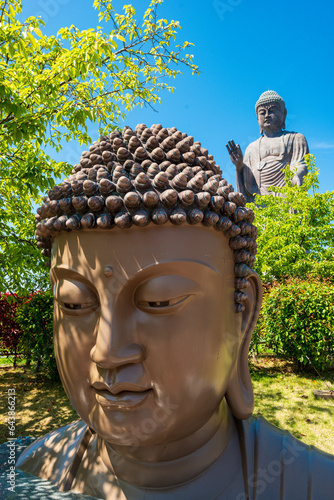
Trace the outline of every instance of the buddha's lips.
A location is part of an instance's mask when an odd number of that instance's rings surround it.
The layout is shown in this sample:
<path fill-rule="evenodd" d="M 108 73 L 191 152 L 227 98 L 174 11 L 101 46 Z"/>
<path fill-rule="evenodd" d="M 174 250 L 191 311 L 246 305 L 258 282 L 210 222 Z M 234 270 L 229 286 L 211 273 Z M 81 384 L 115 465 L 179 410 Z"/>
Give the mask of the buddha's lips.
<path fill-rule="evenodd" d="M 91 384 L 93 388 L 99 391 L 107 391 L 113 395 L 117 395 L 122 392 L 145 392 L 151 389 L 151 387 L 146 387 L 138 384 L 127 382 L 119 382 L 110 387 L 109 385 L 104 382 L 97 381 Z"/>
<path fill-rule="evenodd" d="M 95 390 L 96 394 L 96 400 L 103 408 L 108 409 L 129 409 L 137 406 L 143 402 L 152 392 L 153 394 L 152 388 L 141 392 L 127 391 L 123 391 L 115 395 L 111 394 L 109 391 Z"/>
<path fill-rule="evenodd" d="M 136 384 L 120 382 L 115 384 L 110 388 L 105 382 L 95 382 L 91 385 L 95 390 L 97 402 L 103 407 L 107 409 L 126 409 L 137 406 L 142 402 L 153 392 L 152 388 L 147 388 Z"/>

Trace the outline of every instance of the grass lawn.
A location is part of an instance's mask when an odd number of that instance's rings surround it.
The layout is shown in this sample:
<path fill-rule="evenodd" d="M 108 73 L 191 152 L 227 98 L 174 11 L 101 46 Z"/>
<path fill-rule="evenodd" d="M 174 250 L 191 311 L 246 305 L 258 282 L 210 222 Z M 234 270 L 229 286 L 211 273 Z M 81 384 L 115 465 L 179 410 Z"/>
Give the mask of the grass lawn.
<path fill-rule="evenodd" d="M 0 387 L 2 396 L 0 402 L 0 443 L 7 441 L 9 437 L 7 426 L 7 413 L 8 409 L 7 394 L 9 388 L 15 388 L 16 404 L 15 412 L 16 422 L 16 428 L 15 437 L 26 436 L 34 436 L 39 437 L 49 432 L 78 418 L 67 397 L 61 384 L 53 384 L 41 374 L 36 374 L 19 366 L 15 371 L 12 367 L 4 366 L 0 366 Z"/>
<path fill-rule="evenodd" d="M 260 414 L 270 422 L 283 429 L 289 430 L 292 434 L 306 443 L 314 445 L 323 450 L 334 454 L 334 400 L 316 400 L 313 395 L 313 389 L 326 389 L 324 383 L 315 372 L 297 373 L 293 372 L 291 363 L 272 357 L 261 356 L 255 361 L 251 360 L 251 368 L 255 397 L 255 415 Z M 8 440 L 7 417 L 7 392 L 9 388 L 15 388 L 16 394 L 16 437 L 23 436 L 40 436 L 60 426 L 79 418 L 72 408 L 63 389 L 60 384 L 52 384 L 40 374 L 36 374 L 19 366 L 15 371 L 9 366 L 0 366 L 0 381 L 2 397 L 0 403 L 0 444 Z M 325 379 L 334 389 L 334 370 L 325 374 Z"/>
<path fill-rule="evenodd" d="M 251 370 L 255 399 L 254 415 L 261 415 L 273 424 L 283 429 L 289 430 L 295 437 L 308 444 L 313 445 L 329 453 L 334 454 L 334 400 L 316 399 L 313 394 L 313 389 L 328 389 L 326 383 L 334 390 L 334 369 L 322 375 L 323 381 L 314 370 L 296 374 L 293 370 L 293 364 L 274 357 L 267 357 L 263 356 L 251 361 Z"/>

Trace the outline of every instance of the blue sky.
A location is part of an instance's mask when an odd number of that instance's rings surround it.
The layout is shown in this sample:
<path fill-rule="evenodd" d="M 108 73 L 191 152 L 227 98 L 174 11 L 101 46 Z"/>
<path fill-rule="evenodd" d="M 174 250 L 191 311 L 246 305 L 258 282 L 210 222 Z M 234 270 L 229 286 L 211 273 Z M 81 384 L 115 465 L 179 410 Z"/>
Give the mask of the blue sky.
<path fill-rule="evenodd" d="M 334 31 L 332 25 L 334 6 L 332 2 L 316 2 L 312 0 L 285 0 L 266 2 L 262 0 L 211 0 L 207 2 L 172 0 L 166 0 L 160 8 L 160 17 L 178 20 L 182 28 L 179 34 L 179 41 L 189 40 L 195 44 L 191 51 L 201 71 L 199 77 L 186 71 L 173 82 L 175 93 L 161 93 L 162 103 L 156 107 L 157 113 L 148 108 L 137 109 L 129 114 L 125 123 L 133 127 L 138 123 L 160 123 L 167 127 L 175 126 L 200 141 L 209 151 L 223 170 L 224 177 L 235 186 L 234 168 L 230 161 L 225 147 L 226 141 L 232 138 L 239 143 L 244 151 L 248 144 L 260 136 L 254 108 L 255 103 L 261 93 L 267 89 L 276 90 L 285 100 L 288 112 L 286 129 L 304 133 L 320 170 L 320 191 L 334 190 L 333 160 L 334 149 L 333 48 Z M 96 11 L 92 7 L 93 0 L 23 0 L 24 15 L 40 15 L 46 24 L 42 32 L 54 35 L 60 27 L 73 24 L 81 29 L 95 27 L 98 23 Z M 58 157 L 76 164 L 83 148 L 76 144 L 65 145 Z M 113 4 L 116 11 L 120 12 L 124 3 L 131 3 L 138 11 L 138 17 L 149 2 L 145 0 L 115 0 Z M 95 139 L 99 134 L 92 126 L 89 131 Z"/>

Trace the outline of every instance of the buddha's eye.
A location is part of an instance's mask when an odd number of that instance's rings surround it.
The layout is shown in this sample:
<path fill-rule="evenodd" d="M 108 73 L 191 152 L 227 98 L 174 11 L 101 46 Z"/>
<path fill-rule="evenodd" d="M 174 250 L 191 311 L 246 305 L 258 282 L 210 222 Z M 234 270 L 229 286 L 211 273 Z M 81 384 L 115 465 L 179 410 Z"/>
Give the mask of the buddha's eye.
<path fill-rule="evenodd" d="M 75 310 L 82 309 L 83 307 L 83 305 L 81 304 L 65 303 L 63 304 L 66 309 Z"/>
<path fill-rule="evenodd" d="M 75 303 L 64 302 L 60 300 L 57 300 L 58 303 L 62 310 L 66 313 L 71 315 L 86 314 L 87 314 L 96 310 L 98 306 L 99 305 L 95 302 Z"/>
<path fill-rule="evenodd" d="M 173 311 L 190 297 L 190 295 L 187 295 L 179 297 L 173 299 L 167 300 L 151 301 L 139 300 L 136 304 L 138 308 L 146 312 L 157 313 L 159 312 L 164 313 L 171 312 Z"/>
<path fill-rule="evenodd" d="M 192 296 L 198 292 L 198 288 L 194 281 L 182 275 L 161 275 L 152 277 L 138 286 L 134 295 L 134 301 L 137 308 L 144 312 L 151 314 L 170 314 L 178 312 Z"/>
<path fill-rule="evenodd" d="M 148 305 L 151 307 L 168 307 L 170 305 L 170 301 L 168 300 L 166 301 L 148 302 Z"/>
<path fill-rule="evenodd" d="M 178 304 L 187 298 L 189 296 L 182 296 L 184 297 L 180 297 L 168 300 L 154 301 L 138 301 L 137 305 L 140 306 L 155 308 L 159 308 L 168 307 Z"/>
<path fill-rule="evenodd" d="M 99 306 L 99 301 L 97 295 L 86 285 L 78 281 L 67 279 L 60 280 L 55 284 L 54 293 L 55 298 L 59 306 L 66 315 L 83 315 L 88 314 L 96 310 Z"/>

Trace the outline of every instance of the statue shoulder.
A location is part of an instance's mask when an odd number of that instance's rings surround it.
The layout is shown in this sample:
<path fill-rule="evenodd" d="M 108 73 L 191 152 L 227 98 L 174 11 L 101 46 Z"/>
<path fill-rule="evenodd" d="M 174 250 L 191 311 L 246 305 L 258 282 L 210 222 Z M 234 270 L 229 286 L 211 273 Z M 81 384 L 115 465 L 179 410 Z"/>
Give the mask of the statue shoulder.
<path fill-rule="evenodd" d="M 254 162 L 258 159 L 259 149 L 260 139 L 262 138 L 258 138 L 258 139 L 254 141 L 248 145 L 245 151 L 244 158 L 244 164 L 248 166 L 251 170 Z"/>
<path fill-rule="evenodd" d="M 82 456 L 85 449 L 92 434 L 89 428 L 83 421 L 79 420 L 62 427 L 38 439 L 29 446 L 20 456 L 17 461 L 16 466 L 19 470 L 48 480 L 56 484 L 60 491 L 66 490 L 70 475 L 72 477 L 73 468 L 78 466 L 78 455 Z"/>
<path fill-rule="evenodd" d="M 307 141 L 305 137 L 302 133 L 290 131 L 284 131 L 284 133 L 283 134 L 289 138 L 291 140 L 295 142 L 306 143 L 307 143 Z"/>
<path fill-rule="evenodd" d="M 258 151 L 259 145 L 261 138 L 260 136 L 259 138 L 252 142 L 248 145 L 245 151 L 245 155 L 246 154 L 254 150 Z"/>
<path fill-rule="evenodd" d="M 255 487 L 256 493 L 260 494 L 260 490 L 273 491 L 283 489 L 288 498 L 307 498 L 311 500 L 328 500 L 330 492 L 334 491 L 334 456 L 306 444 L 295 438 L 287 431 L 282 430 L 271 424 L 261 417 L 255 418 L 253 417 L 243 423 L 245 439 L 245 445 L 247 456 L 248 476 L 262 479 L 257 481 Z"/>

